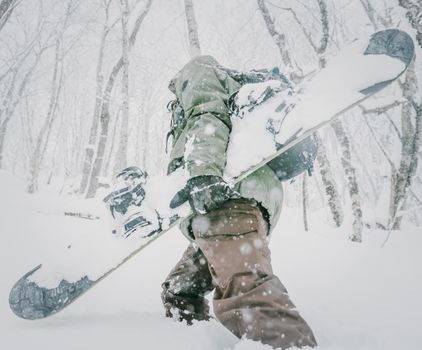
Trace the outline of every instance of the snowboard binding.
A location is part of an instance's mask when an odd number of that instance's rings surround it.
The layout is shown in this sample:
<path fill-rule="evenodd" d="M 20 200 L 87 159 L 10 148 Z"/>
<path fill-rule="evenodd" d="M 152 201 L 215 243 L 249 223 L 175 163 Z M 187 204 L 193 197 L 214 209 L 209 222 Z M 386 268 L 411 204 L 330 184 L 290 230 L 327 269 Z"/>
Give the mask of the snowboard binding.
<path fill-rule="evenodd" d="M 148 174 L 137 167 L 133 166 L 124 169 L 117 175 L 113 191 L 103 199 L 114 218 L 116 218 L 116 213 L 123 215 L 127 212 L 129 207 L 134 205 L 136 206 L 140 206 L 145 197 L 145 193 L 144 186 L 147 182 Z"/>
<path fill-rule="evenodd" d="M 148 174 L 144 171 L 137 167 L 131 166 L 121 171 L 116 177 L 113 191 L 103 199 L 107 206 L 112 216 L 116 220 L 116 224 L 112 232 L 113 234 L 120 235 L 126 238 L 130 236 L 136 229 L 151 225 L 153 224 L 142 214 L 140 208 L 145 198 L 145 186 L 147 182 Z"/>

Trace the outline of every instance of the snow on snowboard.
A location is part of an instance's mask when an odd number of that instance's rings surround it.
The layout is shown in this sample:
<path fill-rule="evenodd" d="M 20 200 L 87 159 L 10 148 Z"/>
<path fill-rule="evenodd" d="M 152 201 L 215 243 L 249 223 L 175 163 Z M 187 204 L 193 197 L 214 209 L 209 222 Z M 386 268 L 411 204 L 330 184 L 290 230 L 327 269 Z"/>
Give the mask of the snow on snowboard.
<path fill-rule="evenodd" d="M 409 35 L 397 29 L 388 29 L 374 34 L 368 39 L 354 42 L 328 63 L 326 68 L 316 75 L 311 81 L 293 89 L 282 89 L 278 80 L 242 86 L 236 98 L 237 109 L 232 117 L 233 125 L 227 152 L 227 164 L 224 177 L 233 186 L 278 156 L 283 154 L 322 127 L 396 80 L 407 68 L 414 56 L 414 44 Z M 129 208 L 135 212 L 125 221 L 121 232 L 97 232 L 88 242 L 66 242 L 62 252 L 56 252 L 55 260 L 37 266 L 16 282 L 9 295 L 9 304 L 14 314 L 25 319 L 41 319 L 59 312 L 159 237 L 191 214 L 187 204 L 172 211 L 168 205 L 173 195 L 186 183 L 187 173 L 177 171 L 170 176 L 149 176 L 136 168 L 130 168 L 118 177 L 126 186 L 106 200 L 114 213 L 119 216 L 119 205 L 128 201 L 134 204 Z M 95 264 L 86 263 L 88 254 L 96 255 L 100 249 L 102 255 Z M 277 132 L 271 132 L 270 127 L 276 126 Z"/>

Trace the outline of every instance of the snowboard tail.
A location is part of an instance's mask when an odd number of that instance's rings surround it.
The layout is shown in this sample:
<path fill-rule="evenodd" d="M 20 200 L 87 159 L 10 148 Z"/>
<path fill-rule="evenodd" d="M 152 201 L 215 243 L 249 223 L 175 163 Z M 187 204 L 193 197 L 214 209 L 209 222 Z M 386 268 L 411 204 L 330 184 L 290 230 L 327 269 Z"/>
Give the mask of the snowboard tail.
<path fill-rule="evenodd" d="M 144 248 L 183 220 L 183 218 L 176 219 L 174 215 L 168 224 L 148 227 L 147 223 L 140 226 L 139 231 L 149 230 L 146 234 L 142 234 L 141 243 L 135 241 L 136 245 L 130 253 L 111 268 L 105 269 L 103 274 L 98 278 L 92 280 L 85 275 L 75 282 L 69 282 L 63 278 L 55 288 L 47 288 L 39 285 L 31 279 L 31 276 L 40 271 L 42 266 L 38 266 L 19 279 L 10 292 L 9 303 L 12 310 L 18 317 L 31 320 L 44 318 L 59 312 L 77 299 L 84 293 L 119 267 Z M 236 184 L 269 162 L 287 151 L 323 126 L 328 124 L 348 110 L 359 104 L 374 94 L 380 91 L 397 79 L 408 67 L 414 56 L 414 43 L 408 34 L 397 29 L 389 29 L 372 34 L 363 55 L 385 55 L 399 60 L 404 63 L 404 68 L 396 75 L 360 90 L 360 96 L 343 108 L 324 117 L 323 121 L 318 121 L 313 125 L 305 130 L 300 129 L 292 133 L 296 137 L 284 143 L 283 147 L 273 154 L 265 158 L 253 166 L 245 170 L 232 179 L 232 184 Z"/>
<path fill-rule="evenodd" d="M 86 275 L 76 282 L 71 283 L 63 279 L 56 288 L 50 289 L 38 286 L 35 282 L 28 280 L 29 277 L 42 267 L 42 264 L 35 268 L 26 274 L 15 284 L 10 293 L 9 298 L 9 304 L 13 312 L 21 318 L 31 320 L 44 318 L 53 314 L 63 309 L 71 303 L 87 290 L 91 288 L 95 282 L 90 280 Z"/>

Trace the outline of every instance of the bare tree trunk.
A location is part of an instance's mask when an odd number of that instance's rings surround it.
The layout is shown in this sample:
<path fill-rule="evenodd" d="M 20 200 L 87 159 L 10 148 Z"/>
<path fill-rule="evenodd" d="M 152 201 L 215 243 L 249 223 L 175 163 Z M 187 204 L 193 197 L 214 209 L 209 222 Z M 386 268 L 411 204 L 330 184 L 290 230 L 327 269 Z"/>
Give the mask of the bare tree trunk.
<path fill-rule="evenodd" d="M 418 202 L 419 200 L 410 187 L 415 177 L 418 163 L 418 153 L 420 149 L 421 143 L 422 113 L 422 101 L 418 104 L 414 99 L 418 92 L 416 78 L 413 63 L 406 73 L 406 78 L 404 84 L 400 85 L 406 102 L 398 104 L 393 103 L 385 107 L 372 110 L 366 110 L 362 107 L 363 114 L 375 113 L 377 114 L 384 113 L 390 108 L 397 106 L 402 105 L 401 117 L 402 131 L 395 130 L 401 143 L 401 157 L 399 169 L 397 169 L 388 153 L 377 139 L 375 134 L 365 117 L 366 123 L 373 136 L 376 143 L 385 157 L 389 164 L 391 169 L 391 189 L 389 211 L 389 219 L 390 223 L 389 227 L 396 229 L 400 228 L 401 217 L 397 212 L 403 209 L 404 203 L 409 192 Z M 411 121 L 414 114 L 414 122 Z M 392 128 L 396 129 L 395 124 Z"/>
<path fill-rule="evenodd" d="M 4 147 L 8 124 L 13 116 L 15 112 L 16 108 L 21 100 L 22 96 L 29 81 L 39 62 L 43 52 L 47 49 L 48 45 L 46 45 L 39 51 L 41 52 L 36 53 L 34 61 L 28 70 L 25 74 L 16 92 L 15 91 L 15 85 L 18 73 L 19 66 L 14 68 L 14 73 L 11 79 L 11 83 L 7 92 L 2 102 L 2 106 L 5 106 L 5 108 L 0 108 L 0 169 L 4 166 L 3 161 Z"/>
<path fill-rule="evenodd" d="M 320 11 L 322 31 L 322 34 L 319 47 L 317 47 L 317 51 L 316 51 L 319 56 L 319 64 L 321 68 L 325 68 L 326 62 L 324 55 L 326 51 L 328 46 L 329 34 L 329 29 L 328 14 L 325 1 L 323 0 L 317 0 Z"/>
<path fill-rule="evenodd" d="M 387 226 L 392 227 L 391 223 L 396 216 L 395 211 L 395 189 L 397 185 L 396 181 L 399 175 L 399 173 L 394 163 L 390 157 L 388 152 L 377 138 L 375 132 L 370 125 L 365 114 L 376 113 L 377 109 L 373 110 L 365 110 L 361 105 L 364 115 L 366 124 L 373 137 L 373 139 L 390 166 L 391 172 L 390 184 L 390 188 L 389 217 L 390 225 L 385 226 L 386 230 Z M 421 121 L 421 110 L 416 106 L 416 112 L 415 123 L 416 125 L 415 130 L 422 128 Z M 409 187 L 408 191 L 416 201 L 420 205 L 422 205 L 422 200 L 414 193 L 410 187 Z M 420 139 L 420 135 L 416 137 L 416 144 L 421 142 Z M 412 180 L 418 180 L 417 174 Z M 399 134 L 399 138 L 401 141 L 401 134 Z M 417 163 L 413 165 L 416 167 Z"/>
<path fill-rule="evenodd" d="M 4 143 L 8 124 L 13 114 L 14 107 L 11 111 L 12 101 L 16 98 L 13 96 L 15 88 L 18 72 L 15 68 L 14 73 L 10 79 L 10 83 L 6 93 L 5 93 L 0 105 L 0 170 L 3 166 L 3 157 Z"/>
<path fill-rule="evenodd" d="M 122 55 L 123 63 L 122 86 L 122 100 L 123 98 L 122 108 L 120 132 L 119 144 L 114 165 L 114 175 L 118 174 L 118 172 L 127 167 L 127 152 L 128 142 L 129 120 L 129 52 L 128 31 L 127 26 L 129 14 L 129 6 L 127 0 L 120 0 L 121 6 L 122 42 Z"/>
<path fill-rule="evenodd" d="M 407 70 L 404 84 L 399 84 L 401 88 L 405 103 L 396 103 L 402 105 L 401 118 L 402 131 L 400 133 L 394 124 L 394 127 L 401 142 L 401 157 L 398 171 L 387 153 L 377 141 L 377 144 L 382 150 L 384 155 L 390 164 L 391 170 L 391 190 L 389 210 L 390 222 L 388 226 L 392 229 L 399 229 L 401 224 L 402 217 L 398 212 L 404 209 L 405 204 L 408 193 L 414 194 L 410 188 L 417 168 L 418 154 L 421 142 L 422 112 L 422 100 L 420 96 L 416 75 L 414 71 L 413 63 Z M 422 3 L 418 0 L 398 0 L 398 5 L 407 10 L 406 15 L 407 20 L 416 31 L 416 35 L 418 43 L 422 48 Z M 389 27 L 393 24 L 391 18 L 387 20 L 377 14 L 374 10 L 369 0 L 360 0 L 374 28 L 378 28 L 375 19 L 385 27 Z M 412 123 L 412 115 L 416 116 Z"/>
<path fill-rule="evenodd" d="M 189 53 L 191 58 L 195 57 L 201 54 L 200 41 L 199 42 L 198 28 L 195 15 L 194 8 L 192 0 L 184 0 L 185 8 L 185 12 L 187 24 L 189 44 Z"/>
<path fill-rule="evenodd" d="M 195 16 L 193 3 L 192 0 L 184 0 L 185 8 L 185 12 L 187 23 L 188 34 L 189 44 L 189 52 L 191 59 L 201 54 L 201 50 L 200 45 L 198 33 L 198 28 Z"/>
<path fill-rule="evenodd" d="M 136 149 L 135 164 L 140 166 L 144 169 L 149 169 L 147 164 L 149 143 L 150 133 L 149 127 L 150 123 L 151 113 L 149 113 L 150 109 L 146 107 L 147 101 L 151 101 L 150 91 L 144 91 L 142 95 L 143 95 L 143 100 L 141 106 L 141 110 L 137 113 L 144 118 L 137 118 L 136 135 Z"/>
<path fill-rule="evenodd" d="M 353 227 L 353 234 L 349 235 L 350 240 L 357 242 L 362 242 L 362 232 L 363 228 L 362 215 L 362 211 L 360 201 L 359 187 L 356 178 L 356 171 L 352 164 L 351 153 L 351 148 L 349 139 L 346 134 L 341 121 L 337 120 L 331 124 L 331 125 L 335 132 L 338 141 L 341 147 L 342 151 L 341 163 L 346 177 L 350 197 L 352 201 L 352 211 L 354 216 Z"/>
<path fill-rule="evenodd" d="M 0 3 L 0 32 L 4 26 L 7 22 L 10 16 L 14 9 L 17 5 L 19 0 L 2 0 Z"/>
<path fill-rule="evenodd" d="M 403 107 L 402 112 L 402 156 L 398 173 L 394 178 L 394 183 L 392 219 L 393 220 L 392 227 L 396 229 L 400 228 L 402 217 L 401 215 L 397 215 L 406 200 L 407 193 L 410 189 L 410 186 L 415 175 L 418 163 L 418 154 L 421 144 L 422 114 L 422 97 L 418 102 L 416 99 L 420 90 L 418 87 L 416 75 L 413 69 L 408 69 L 406 76 L 406 80 L 402 87 L 403 92 L 407 102 Z M 399 5 L 407 10 L 406 17 L 410 24 L 416 31 L 416 35 L 419 46 L 422 47 L 422 3 L 418 0 L 399 0 Z M 410 117 L 412 113 L 412 107 L 415 113 L 414 130 Z"/>
<path fill-rule="evenodd" d="M 390 19 L 388 19 L 384 18 L 377 13 L 369 0 L 360 0 L 361 3 L 374 29 L 374 30 L 378 30 L 379 26 L 379 22 L 383 27 L 387 28 L 392 26 L 393 24 Z"/>
<path fill-rule="evenodd" d="M 350 196 L 352 201 L 352 211 L 354 216 L 353 227 L 353 234 L 349 237 L 353 241 L 362 242 L 362 236 L 363 225 L 362 220 L 362 212 L 360 202 L 359 190 L 356 178 L 355 169 L 352 164 L 350 143 L 341 122 L 337 120 L 333 123 L 331 125 L 335 132 L 338 141 L 342 149 L 342 154 L 341 163 L 345 174 Z M 322 29 L 322 34 L 320 44 L 317 48 L 316 51 L 319 57 L 319 64 L 321 68 L 325 68 L 326 62 L 324 55 L 328 47 L 329 33 L 328 11 L 324 0 L 317 0 L 320 11 L 320 17 Z M 337 216 L 336 210 L 332 212 L 334 217 Z"/>
<path fill-rule="evenodd" d="M 6 136 L 7 124 L 0 126 L 0 169 L 2 169 L 3 165 L 3 154 L 5 138 Z"/>
<path fill-rule="evenodd" d="M 325 147 L 321 141 L 320 136 L 316 134 L 315 139 L 318 146 L 317 159 L 318 164 L 320 169 L 320 173 L 325 190 L 325 192 L 328 198 L 328 204 L 330 208 L 332 215 L 333 220 L 337 228 L 342 225 L 343 219 L 343 213 L 336 184 L 333 176 L 332 176 L 330 163 L 326 155 Z"/>
<path fill-rule="evenodd" d="M 378 24 L 375 18 L 375 11 L 370 2 L 371 1 L 365 0 L 360 0 L 361 3 L 375 31 L 379 30 L 378 29 Z"/>
<path fill-rule="evenodd" d="M 38 188 L 38 180 L 42 164 L 50 138 L 52 128 L 57 116 L 57 106 L 63 83 L 63 59 L 62 44 L 64 35 L 68 27 L 70 19 L 78 5 L 74 6 L 73 1 L 75 0 L 69 0 L 66 7 L 63 21 L 60 26 L 56 31 L 57 32 L 54 44 L 54 66 L 51 87 L 50 99 L 46 117 L 40 131 L 37 136 L 35 144 L 29 160 L 29 181 L 27 189 L 29 193 L 34 193 Z"/>
<path fill-rule="evenodd" d="M 274 41 L 279 51 L 283 63 L 285 68 L 289 74 L 293 81 L 298 76 L 294 73 L 294 69 L 290 55 L 287 45 L 286 38 L 284 34 L 280 33 L 276 30 L 274 22 L 268 9 L 265 3 L 265 0 L 257 0 L 258 6 L 266 26 L 267 30 Z"/>
<path fill-rule="evenodd" d="M 406 198 L 409 189 L 416 172 L 418 161 L 418 154 L 421 142 L 422 114 L 422 99 L 418 104 L 414 99 L 418 91 L 416 75 L 414 69 L 414 63 L 408 69 L 406 73 L 406 78 L 402 88 L 403 94 L 407 101 L 402 107 L 401 118 L 402 125 L 401 138 L 402 144 L 400 165 L 398 171 L 394 176 L 393 207 L 391 220 L 393 229 L 399 229 L 402 217 L 397 215 L 399 210 L 404 209 L 403 204 Z M 412 114 L 416 115 L 414 125 L 412 122 Z"/>
<path fill-rule="evenodd" d="M 104 53 L 106 38 L 111 28 L 108 23 L 109 15 L 109 9 L 111 0 L 109 0 L 104 4 L 105 8 L 105 20 L 101 37 L 97 62 L 96 75 L 96 94 L 94 111 L 88 143 L 85 149 L 85 154 L 82 173 L 81 184 L 80 182 L 79 193 L 81 194 L 85 192 L 88 184 L 88 182 L 93 164 L 94 154 L 94 150 L 97 139 L 99 123 L 100 118 L 99 118 L 102 102 L 103 85 L 104 81 L 103 69 Z"/>
<path fill-rule="evenodd" d="M 326 194 L 328 198 L 328 202 L 335 225 L 338 227 L 343 223 L 343 214 L 336 185 L 334 178 L 331 172 L 329 161 L 327 157 L 325 148 L 321 141 L 320 137 L 316 135 L 318 147 L 317 161 L 319 165 L 320 171 Z M 290 8 L 283 8 L 292 13 L 295 20 L 297 22 L 315 53 L 318 56 L 320 69 L 325 66 L 325 60 L 324 55 L 328 46 L 329 34 L 329 29 L 328 14 L 325 1 L 321 0 L 316 0 L 318 4 L 319 8 L 322 31 L 321 39 L 319 45 L 315 44 L 310 33 L 299 19 L 294 10 Z M 289 53 L 284 35 L 277 32 L 273 21 L 264 0 L 257 0 L 259 8 L 264 20 L 268 31 L 279 49 L 284 65 L 291 71 L 290 76 L 292 80 L 300 80 L 300 78 L 292 72 L 293 68 L 292 61 Z"/>
<path fill-rule="evenodd" d="M 306 28 L 304 24 L 299 18 L 296 12 L 291 8 L 281 8 L 284 10 L 288 11 L 292 14 L 293 18 L 301 29 L 307 41 L 313 49 L 317 56 L 318 56 L 320 68 L 324 68 L 326 64 L 324 55 L 328 46 L 329 34 L 329 27 L 328 14 L 326 4 L 324 0 L 316 0 L 318 4 L 320 16 L 321 25 L 321 29 L 322 33 L 319 46 L 316 44 L 312 38 L 311 32 Z M 268 21 L 268 19 L 271 20 L 271 18 L 266 16 L 264 20 Z M 266 0 L 258 0 L 258 3 L 263 2 Z M 284 45 L 285 50 L 287 45 Z"/>
<path fill-rule="evenodd" d="M 317 138 L 318 149 L 317 160 L 320 168 L 320 172 L 325 189 L 326 194 L 328 197 L 328 201 L 335 225 L 338 227 L 343 223 L 343 213 L 337 188 L 337 186 L 332 173 L 331 168 L 327 155 L 325 147 L 322 143 L 320 138 L 317 134 L 316 140 Z M 319 46 L 312 44 L 313 47 L 319 59 L 319 64 L 320 68 L 324 68 L 326 64 L 326 61 L 324 56 L 328 47 L 329 35 L 329 25 L 327 8 L 324 0 L 316 0 L 319 8 L 322 32 Z"/>
<path fill-rule="evenodd" d="M 117 75 L 121 69 L 123 65 L 123 60 L 121 57 L 114 67 L 109 77 L 107 85 L 105 90 L 103 94 L 101 111 L 100 118 L 100 131 L 99 140 L 97 146 L 96 156 L 91 173 L 87 192 L 86 197 L 90 198 L 94 197 L 99 183 L 98 177 L 100 174 L 102 168 L 106 145 L 108 138 L 108 133 L 110 121 L 110 114 L 109 107 L 111 90 L 113 89 L 115 80 Z"/>
<path fill-rule="evenodd" d="M 109 173 L 109 171 L 112 161 L 112 157 L 114 154 L 114 149 L 117 142 L 115 141 L 117 138 L 121 112 L 121 108 L 118 108 L 114 113 L 112 120 L 114 122 L 112 126 L 110 126 L 112 129 L 110 146 L 108 151 L 108 155 L 106 158 L 105 164 L 104 164 L 102 172 L 103 176 Z"/>
<path fill-rule="evenodd" d="M 100 134 L 96 152 L 96 156 L 91 173 L 86 197 L 91 198 L 95 196 L 99 182 L 98 178 L 102 169 L 109 128 L 110 120 L 110 113 L 109 108 L 111 92 L 114 86 L 116 78 L 123 66 L 123 57 L 121 57 L 114 66 L 110 75 L 102 97 L 102 104 L 100 116 Z M 131 33 L 129 40 L 129 48 L 133 46 L 136 41 L 137 34 L 144 19 L 150 10 L 153 0 L 148 0 L 145 8 L 136 20 L 134 28 Z"/>
<path fill-rule="evenodd" d="M 307 181 L 307 177 L 308 175 L 306 171 L 303 173 L 302 182 L 302 201 L 303 215 L 303 219 L 304 227 L 305 231 L 308 231 L 308 223 L 307 210 L 308 200 Z"/>
<path fill-rule="evenodd" d="M 49 106 L 45 120 L 36 141 L 34 150 L 31 155 L 30 160 L 29 169 L 30 173 L 29 177 L 28 192 L 33 194 L 38 188 L 38 179 L 44 155 L 49 139 L 51 129 L 55 119 L 57 106 L 62 84 L 62 75 L 63 71 L 59 72 L 60 66 L 62 60 L 61 53 L 61 42 L 63 34 L 64 34 L 65 26 L 63 26 L 63 30 L 56 40 L 55 47 L 55 63 L 53 72 L 52 85 Z"/>
<path fill-rule="evenodd" d="M 140 165 L 142 169 L 147 169 L 147 154 L 146 149 L 148 148 L 149 140 L 149 120 L 150 116 L 146 113 L 145 114 L 144 102 L 141 102 L 142 107 L 138 114 L 141 116 L 146 116 L 143 118 L 137 118 L 136 125 L 136 136 L 135 147 L 136 151 L 135 156 L 135 164 Z"/>
<path fill-rule="evenodd" d="M 389 222 L 390 224 L 385 227 L 387 227 L 391 226 L 391 220 L 392 222 L 395 215 L 396 210 L 395 199 L 396 179 L 398 174 L 394 164 L 391 164 L 390 167 L 391 171 L 390 182 L 390 187 L 389 206 L 388 210 L 389 214 Z"/>
<path fill-rule="evenodd" d="M 0 75 L 0 82 L 14 72 L 20 68 L 28 57 L 38 48 L 44 31 L 45 18 L 39 15 L 38 18 L 37 29 L 35 34 L 29 41 L 22 51 L 17 54 L 15 59 L 12 63 L 8 65 L 7 69 Z M 41 52 L 47 48 L 42 48 L 38 50 L 42 51 Z"/>

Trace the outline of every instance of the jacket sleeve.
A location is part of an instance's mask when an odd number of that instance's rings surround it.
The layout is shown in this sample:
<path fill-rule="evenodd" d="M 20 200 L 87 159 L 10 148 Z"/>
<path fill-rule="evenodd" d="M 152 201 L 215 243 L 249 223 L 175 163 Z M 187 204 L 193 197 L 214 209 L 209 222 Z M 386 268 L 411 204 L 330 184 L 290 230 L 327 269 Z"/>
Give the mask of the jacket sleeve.
<path fill-rule="evenodd" d="M 184 162 L 192 177 L 203 175 L 211 175 L 222 176 L 226 162 L 226 151 L 231 129 L 231 123 L 228 105 L 228 100 L 231 94 L 239 88 L 239 84 L 234 81 L 226 72 L 218 68 L 219 64 L 210 56 L 199 56 L 188 63 L 178 74 L 172 82 L 172 87 L 184 111 L 186 120 L 186 139 L 184 157 Z"/>

